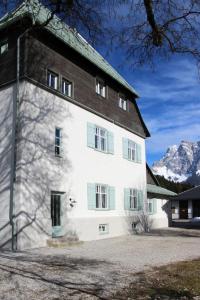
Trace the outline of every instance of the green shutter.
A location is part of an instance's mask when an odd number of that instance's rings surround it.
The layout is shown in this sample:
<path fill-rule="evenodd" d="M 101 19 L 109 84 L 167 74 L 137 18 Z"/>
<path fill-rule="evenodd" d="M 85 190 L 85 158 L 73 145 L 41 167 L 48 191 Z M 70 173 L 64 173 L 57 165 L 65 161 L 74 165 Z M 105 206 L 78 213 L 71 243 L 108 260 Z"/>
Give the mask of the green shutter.
<path fill-rule="evenodd" d="M 108 187 L 109 199 L 109 209 L 111 210 L 115 210 L 115 188 L 113 187 Z"/>
<path fill-rule="evenodd" d="M 87 124 L 87 145 L 88 147 L 95 148 L 95 134 L 96 126 L 94 124 L 88 123 Z"/>
<path fill-rule="evenodd" d="M 153 214 L 157 213 L 157 199 L 155 198 L 151 200 L 153 200 Z"/>
<path fill-rule="evenodd" d="M 130 210 L 130 189 L 128 188 L 124 188 L 124 209 L 126 210 Z"/>
<path fill-rule="evenodd" d="M 128 159 L 128 139 L 124 138 L 122 139 L 123 147 L 123 158 Z"/>
<path fill-rule="evenodd" d="M 140 144 L 136 144 L 136 161 L 137 163 L 141 163 L 142 162 L 141 155 L 141 145 Z"/>
<path fill-rule="evenodd" d="M 107 152 L 111 154 L 114 154 L 114 138 L 113 133 L 108 131 L 107 134 L 107 139 L 108 151 Z"/>
<path fill-rule="evenodd" d="M 143 209 L 143 192 L 142 191 L 138 191 L 137 193 L 138 199 L 138 211 L 144 210 Z"/>
<path fill-rule="evenodd" d="M 92 183 L 88 183 L 87 186 L 87 192 L 88 208 L 90 210 L 94 210 L 96 207 L 96 184 Z"/>

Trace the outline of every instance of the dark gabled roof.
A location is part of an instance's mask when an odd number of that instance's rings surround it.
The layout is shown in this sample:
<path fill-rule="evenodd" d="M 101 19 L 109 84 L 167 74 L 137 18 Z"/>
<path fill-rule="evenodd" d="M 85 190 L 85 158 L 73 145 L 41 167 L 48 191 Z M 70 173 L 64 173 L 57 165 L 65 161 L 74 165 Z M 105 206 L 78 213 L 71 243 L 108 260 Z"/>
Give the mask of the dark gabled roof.
<path fill-rule="evenodd" d="M 130 92 L 133 93 L 135 97 L 139 97 L 136 91 L 106 60 L 87 42 L 80 34 L 73 30 L 63 22 L 55 15 L 44 28 L 47 30 L 81 55 L 95 65 L 104 72 L 115 80 Z M 9 25 L 26 16 L 31 18 L 32 22 L 40 25 L 45 24 L 46 20 L 50 18 L 51 12 L 45 7 L 37 0 L 28 0 L 30 1 L 25 1 L 16 9 L 12 12 L 6 15 L 0 19 L 0 29 L 1 29 Z"/>
<path fill-rule="evenodd" d="M 150 184 L 150 182 L 148 182 L 149 176 L 150 178 L 154 183 L 155 185 L 159 186 L 160 185 L 157 179 L 152 172 L 151 168 L 149 167 L 147 163 L 146 164 L 146 170 L 147 180 L 147 184 Z"/>
<path fill-rule="evenodd" d="M 198 186 L 197 186 L 181 193 L 179 194 L 175 197 L 174 196 L 172 200 L 200 200 L 200 185 Z"/>

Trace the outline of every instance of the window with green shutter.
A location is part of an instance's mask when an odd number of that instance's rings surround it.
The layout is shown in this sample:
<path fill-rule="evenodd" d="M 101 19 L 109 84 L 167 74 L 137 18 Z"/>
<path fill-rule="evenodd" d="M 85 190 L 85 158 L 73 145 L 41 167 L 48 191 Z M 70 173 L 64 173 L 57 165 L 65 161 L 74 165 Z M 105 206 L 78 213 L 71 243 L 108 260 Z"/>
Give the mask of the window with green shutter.
<path fill-rule="evenodd" d="M 141 155 L 142 157 L 141 150 L 141 145 L 136 143 L 133 141 L 129 139 L 125 138 L 122 139 L 123 151 L 123 158 L 124 158 L 131 161 L 135 162 L 140 163 L 142 162 Z"/>
<path fill-rule="evenodd" d="M 106 153 L 113 154 L 114 154 L 114 138 L 113 133 L 103 128 L 93 124 L 89 123 L 87 123 L 87 146 L 99 151 Z"/>
<path fill-rule="evenodd" d="M 153 214 L 157 213 L 157 199 L 155 198 L 151 198 L 153 199 L 148 199 L 148 212 L 149 214 Z"/>
<path fill-rule="evenodd" d="M 88 183 L 87 188 L 88 208 L 90 210 L 114 210 L 115 208 L 115 188 L 107 185 L 94 183 Z"/>
<path fill-rule="evenodd" d="M 143 192 L 139 190 L 137 190 L 133 188 L 125 188 L 124 191 L 124 209 L 126 210 L 139 211 L 143 210 Z"/>

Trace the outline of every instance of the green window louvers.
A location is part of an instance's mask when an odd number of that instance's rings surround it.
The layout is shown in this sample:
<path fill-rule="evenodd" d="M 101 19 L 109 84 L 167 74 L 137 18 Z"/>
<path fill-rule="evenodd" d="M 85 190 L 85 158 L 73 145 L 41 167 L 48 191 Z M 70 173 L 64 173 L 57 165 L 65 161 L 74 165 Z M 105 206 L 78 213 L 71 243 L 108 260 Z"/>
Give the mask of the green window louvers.
<path fill-rule="evenodd" d="M 136 161 L 137 163 L 141 163 L 142 162 L 142 158 L 140 157 L 142 156 L 141 149 L 141 145 L 140 144 L 136 144 Z"/>
<path fill-rule="evenodd" d="M 144 203 L 143 198 L 143 191 L 139 190 L 138 190 L 137 194 L 138 204 L 138 208 L 137 206 L 138 210 L 139 211 L 143 210 L 143 205 L 144 205 L 143 201 Z"/>
<path fill-rule="evenodd" d="M 95 125 L 91 123 L 87 123 L 87 145 L 88 147 L 95 148 L 95 131 L 96 127 Z"/>
<path fill-rule="evenodd" d="M 93 183 L 88 183 L 87 186 L 87 192 L 88 208 L 90 210 L 94 210 L 96 207 L 96 185 Z"/>
<path fill-rule="evenodd" d="M 153 214 L 157 213 L 157 199 L 155 198 L 151 199 L 153 200 Z"/>
<path fill-rule="evenodd" d="M 111 210 L 115 210 L 115 188 L 110 186 L 109 188 L 108 186 L 109 200 L 109 209 Z"/>
<path fill-rule="evenodd" d="M 126 210 L 130 210 L 130 189 L 128 188 L 124 188 L 124 209 Z"/>
<path fill-rule="evenodd" d="M 122 139 L 123 149 L 123 158 L 128 159 L 128 139 L 124 138 Z"/>
<path fill-rule="evenodd" d="M 107 152 L 111 154 L 114 154 L 114 136 L 112 132 L 108 131 L 107 132 Z"/>

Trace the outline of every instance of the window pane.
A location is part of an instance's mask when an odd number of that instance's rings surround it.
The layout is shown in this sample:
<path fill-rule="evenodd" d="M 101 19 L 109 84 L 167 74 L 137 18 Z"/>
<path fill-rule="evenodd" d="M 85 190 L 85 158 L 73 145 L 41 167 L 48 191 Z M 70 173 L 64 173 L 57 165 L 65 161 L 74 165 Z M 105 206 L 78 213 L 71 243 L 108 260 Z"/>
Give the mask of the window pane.
<path fill-rule="evenodd" d="M 72 83 L 64 79 L 62 81 L 62 93 L 70 97 L 71 97 L 72 91 Z"/>
<path fill-rule="evenodd" d="M 99 204 L 99 200 L 100 196 L 97 192 L 96 195 L 96 208 L 100 208 Z"/>
<path fill-rule="evenodd" d="M 56 129 L 56 137 L 60 138 L 61 129 L 57 128 Z"/>
<path fill-rule="evenodd" d="M 96 134 L 95 136 L 95 148 L 98 149 L 99 147 L 99 138 Z"/>
<path fill-rule="evenodd" d="M 105 140 L 105 138 L 101 138 L 101 150 L 104 151 L 106 150 L 106 146 L 104 145 L 106 145 Z"/>
<path fill-rule="evenodd" d="M 52 72 L 48 71 L 47 78 L 47 82 L 48 86 L 54 89 L 57 89 L 58 85 L 58 75 Z"/>
<path fill-rule="evenodd" d="M 8 43 L 7 42 L 3 44 L 0 46 L 0 53 L 3 54 L 7 52 L 8 50 Z"/>
<path fill-rule="evenodd" d="M 102 81 L 96 80 L 96 93 L 104 97 L 105 97 L 105 83 Z"/>
<path fill-rule="evenodd" d="M 106 194 L 102 194 L 102 208 L 107 208 L 107 200 L 106 197 L 107 199 Z"/>
<path fill-rule="evenodd" d="M 137 208 L 137 198 L 138 197 L 134 196 L 134 208 Z"/>
<path fill-rule="evenodd" d="M 61 143 L 62 145 L 61 140 L 61 129 L 59 128 L 55 128 L 55 154 L 56 156 L 60 156 L 61 154 Z"/>

